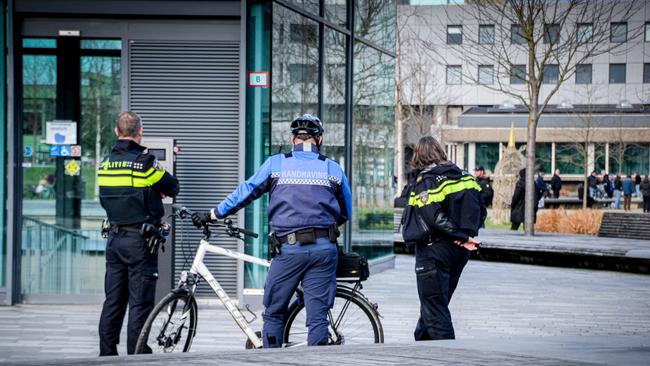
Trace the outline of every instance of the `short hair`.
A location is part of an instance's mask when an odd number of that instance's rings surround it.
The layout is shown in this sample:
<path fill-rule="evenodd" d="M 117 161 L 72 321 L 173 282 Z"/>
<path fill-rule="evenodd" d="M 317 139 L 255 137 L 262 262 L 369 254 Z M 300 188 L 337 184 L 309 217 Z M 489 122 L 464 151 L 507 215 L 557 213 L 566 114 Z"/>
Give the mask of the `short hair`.
<path fill-rule="evenodd" d="M 294 135 L 297 140 L 306 141 L 313 139 L 315 142 L 316 140 L 317 139 L 313 136 L 306 133 L 299 133 L 301 134 Z"/>
<path fill-rule="evenodd" d="M 433 164 L 443 164 L 448 162 L 446 153 L 436 139 L 431 136 L 424 136 L 419 140 L 415 146 L 413 155 L 411 162 L 412 167 L 419 170 L 423 170 Z"/>
<path fill-rule="evenodd" d="M 120 137 L 137 137 L 140 129 L 142 128 L 142 123 L 140 118 L 137 113 L 130 111 L 125 111 L 118 116 L 116 128 Z"/>

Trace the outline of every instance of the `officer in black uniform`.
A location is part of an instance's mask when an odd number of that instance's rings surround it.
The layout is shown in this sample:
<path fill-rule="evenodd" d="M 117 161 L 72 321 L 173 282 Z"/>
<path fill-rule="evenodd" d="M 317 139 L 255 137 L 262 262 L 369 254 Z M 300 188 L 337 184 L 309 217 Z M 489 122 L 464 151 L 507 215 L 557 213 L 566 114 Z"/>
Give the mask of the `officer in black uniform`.
<path fill-rule="evenodd" d="M 412 164 L 416 171 L 413 180 L 409 182 L 409 201 L 404 213 L 402 225 L 402 234 L 407 245 L 414 245 L 416 254 L 416 278 L 421 307 L 421 312 L 414 334 L 416 340 L 454 339 L 455 335 L 449 308 L 449 303 L 459 281 L 461 273 L 469 258 L 469 251 L 477 249 L 479 242 L 474 239 L 487 214 L 480 192 L 481 188 L 472 176 L 449 161 L 443 148 L 433 137 L 427 136 L 420 139 L 415 148 Z"/>
<path fill-rule="evenodd" d="M 146 148 L 140 145 L 143 131 L 141 120 L 136 113 L 128 111 L 120 114 L 115 130 L 118 140 L 109 156 L 101 163 L 98 175 L 101 205 L 106 211 L 109 223 L 106 253 L 105 299 L 99 324 L 100 348 L 100 356 L 117 355 L 117 346 L 124 316 L 128 305 L 129 311 L 127 338 L 127 353 L 133 355 L 141 328 L 153 307 L 157 276 L 157 247 L 161 242 L 160 228 L 164 210 L 161 198 L 166 196 L 175 197 L 179 191 L 178 179 L 163 169 L 154 156 L 146 154 Z"/>

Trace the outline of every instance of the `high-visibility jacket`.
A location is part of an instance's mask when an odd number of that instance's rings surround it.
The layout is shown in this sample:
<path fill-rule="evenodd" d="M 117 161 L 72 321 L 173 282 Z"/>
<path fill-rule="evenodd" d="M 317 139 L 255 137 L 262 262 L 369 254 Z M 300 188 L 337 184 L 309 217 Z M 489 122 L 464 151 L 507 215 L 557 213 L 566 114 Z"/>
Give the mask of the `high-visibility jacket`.
<path fill-rule="evenodd" d="M 405 210 L 402 221 L 402 234 L 406 244 L 421 244 L 435 242 L 449 242 L 458 241 L 465 242 L 471 237 L 476 236 L 486 217 L 487 211 L 480 193 L 481 188 L 472 175 L 462 170 L 452 163 L 436 165 L 414 176 L 409 183 L 408 196 L 408 204 Z"/>
<path fill-rule="evenodd" d="M 106 211 L 108 219 L 114 225 L 130 225 L 146 222 L 154 224 L 158 224 L 164 215 L 161 195 L 173 197 L 179 193 L 179 182 L 174 176 L 164 170 L 154 156 L 143 152 L 147 149 L 131 140 L 124 140 L 120 139 L 114 146 L 110 155 L 102 161 L 98 170 L 98 183 L 100 190 L 100 203 Z"/>

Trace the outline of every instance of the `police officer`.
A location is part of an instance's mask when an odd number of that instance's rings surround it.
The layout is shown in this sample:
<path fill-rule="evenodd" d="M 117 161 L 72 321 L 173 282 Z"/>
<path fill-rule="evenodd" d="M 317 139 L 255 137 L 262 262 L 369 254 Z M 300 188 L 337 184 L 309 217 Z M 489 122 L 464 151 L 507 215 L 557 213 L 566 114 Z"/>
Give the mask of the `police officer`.
<path fill-rule="evenodd" d="M 266 192 L 270 192 L 268 212 L 275 238 L 280 246 L 279 253 L 272 261 L 264 289 L 263 338 L 264 347 L 282 347 L 286 311 L 291 298 L 301 280 L 306 308 L 309 345 L 326 345 L 328 341 L 328 311 L 333 305 L 336 288 L 336 270 L 338 259 L 336 240 L 338 233 L 337 227 L 345 223 L 351 215 L 351 194 L 347 179 L 341 167 L 320 153 L 319 149 L 323 141 L 323 129 L 321 121 L 315 116 L 305 114 L 294 119 L 291 124 L 293 151 L 285 154 L 273 155 L 265 162 L 255 175 L 242 184 L 214 209 L 209 212 L 194 215 L 193 220 L 196 226 L 231 215 Z"/>
<path fill-rule="evenodd" d="M 493 195 L 494 197 L 494 192 L 490 184 L 489 178 L 486 174 L 485 170 L 483 166 L 479 165 L 475 170 L 475 177 L 477 182 L 481 188 L 481 194 L 486 208 L 492 207 Z"/>
<path fill-rule="evenodd" d="M 447 159 L 445 151 L 433 137 L 427 136 L 420 139 L 416 145 L 411 163 L 417 174 L 409 184 L 410 188 L 408 205 L 405 211 L 405 216 L 417 218 L 403 227 L 403 237 L 414 245 L 416 253 L 416 279 L 421 308 L 420 316 L 414 334 L 416 340 L 454 339 L 455 335 L 448 305 L 459 281 L 461 273 L 469 258 L 469 251 L 477 249 L 478 242 L 471 237 L 478 235 L 478 231 L 486 216 L 486 210 L 480 194 L 481 188 L 470 174 L 463 171 Z"/>
<path fill-rule="evenodd" d="M 146 153 L 146 148 L 140 145 L 142 139 L 143 129 L 140 117 L 136 113 L 128 111 L 120 114 L 114 131 L 118 139 L 109 156 L 101 163 L 98 174 L 101 205 L 106 211 L 110 225 L 106 253 L 105 299 L 99 324 L 100 348 L 100 356 L 117 355 L 117 346 L 124 316 L 128 305 L 129 311 L 127 338 L 127 353 L 133 355 L 141 328 L 153 307 L 157 275 L 157 251 L 149 245 L 158 244 L 159 230 L 164 213 L 162 198 L 166 196 L 175 197 L 179 191 L 178 179 L 163 169 L 154 156 Z"/>

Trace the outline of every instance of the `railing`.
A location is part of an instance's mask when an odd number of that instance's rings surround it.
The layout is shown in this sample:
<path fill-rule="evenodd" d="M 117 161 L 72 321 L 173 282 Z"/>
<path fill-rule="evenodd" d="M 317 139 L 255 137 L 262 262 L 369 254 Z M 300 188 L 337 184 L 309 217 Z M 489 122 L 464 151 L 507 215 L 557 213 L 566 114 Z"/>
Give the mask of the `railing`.
<path fill-rule="evenodd" d="M 28 294 L 97 294 L 102 292 L 105 242 L 101 237 L 98 229 L 83 229 L 75 230 L 47 223 L 32 217 L 24 216 L 22 227 L 22 254 L 21 275 L 23 293 Z"/>

